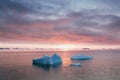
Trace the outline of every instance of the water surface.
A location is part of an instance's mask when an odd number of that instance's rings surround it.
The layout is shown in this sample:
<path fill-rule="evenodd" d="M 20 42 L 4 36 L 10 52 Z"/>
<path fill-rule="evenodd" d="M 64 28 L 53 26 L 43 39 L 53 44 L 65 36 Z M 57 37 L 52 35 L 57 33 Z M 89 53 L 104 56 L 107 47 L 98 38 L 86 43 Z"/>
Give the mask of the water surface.
<path fill-rule="evenodd" d="M 11 53 L 13 52 L 2 53 L 1 51 L 0 56 L 0 80 L 120 80 L 120 51 L 110 50 L 112 51 L 90 51 L 72 52 L 74 51 L 68 52 L 64 52 L 66 51 L 61 52 L 57 52 L 62 58 L 63 60 L 63 64 L 57 67 L 43 68 L 32 65 L 32 59 L 41 57 L 44 53 L 50 55 L 51 55 L 56 52 L 28 52 L 30 53 L 22 52 L 17 53 L 19 52 Z M 93 56 L 94 58 L 93 60 L 75 61 L 70 60 L 70 57 L 75 54 L 79 54 L 77 53 L 81 53 Z M 68 66 L 73 62 L 80 62 L 82 65 L 82 67 L 74 67 Z"/>

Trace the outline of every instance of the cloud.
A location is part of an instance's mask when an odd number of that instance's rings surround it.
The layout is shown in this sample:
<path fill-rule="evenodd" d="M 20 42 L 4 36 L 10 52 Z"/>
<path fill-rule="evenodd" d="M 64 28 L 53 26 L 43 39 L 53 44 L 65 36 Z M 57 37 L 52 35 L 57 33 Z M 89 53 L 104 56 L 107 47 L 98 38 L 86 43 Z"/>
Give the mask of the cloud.
<path fill-rule="evenodd" d="M 120 36 L 119 38 L 120 32 L 119 33 L 120 28 L 120 16 L 118 13 L 117 8 L 120 5 L 116 5 L 117 7 L 113 6 L 119 1 L 115 0 L 113 3 L 112 0 L 100 0 L 102 1 L 94 0 L 89 1 L 81 0 L 33 0 L 0 0 L 0 41 L 3 42 L 12 42 L 10 41 L 17 42 L 28 42 L 49 43 L 57 43 L 55 44 L 68 43 L 78 44 L 85 43 L 89 43 L 94 44 L 92 43 L 103 44 L 119 44 L 120 42 Z M 90 3 L 94 5 L 89 5 Z"/>
<path fill-rule="evenodd" d="M 19 2 L 15 2 L 12 0 L 0 0 L 0 9 L 4 11 L 7 10 L 14 10 L 20 12 L 27 12 L 29 9 L 23 5 L 18 3 Z"/>

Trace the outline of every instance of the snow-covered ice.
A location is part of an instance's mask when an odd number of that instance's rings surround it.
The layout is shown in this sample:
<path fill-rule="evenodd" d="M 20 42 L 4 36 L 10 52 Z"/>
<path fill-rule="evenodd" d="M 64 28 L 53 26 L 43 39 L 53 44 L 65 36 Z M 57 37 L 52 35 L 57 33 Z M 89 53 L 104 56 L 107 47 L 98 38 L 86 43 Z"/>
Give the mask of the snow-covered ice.
<path fill-rule="evenodd" d="M 94 57 L 82 54 L 78 54 L 71 57 L 72 60 L 89 60 L 93 58 Z"/>

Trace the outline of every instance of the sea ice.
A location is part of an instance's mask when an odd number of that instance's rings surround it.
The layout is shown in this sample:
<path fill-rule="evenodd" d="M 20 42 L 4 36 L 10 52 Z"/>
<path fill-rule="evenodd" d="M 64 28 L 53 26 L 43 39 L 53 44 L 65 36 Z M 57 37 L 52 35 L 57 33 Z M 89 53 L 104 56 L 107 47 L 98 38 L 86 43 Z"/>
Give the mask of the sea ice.
<path fill-rule="evenodd" d="M 92 59 L 92 56 L 85 55 L 81 54 L 78 54 L 71 57 L 72 60 L 88 60 Z"/>

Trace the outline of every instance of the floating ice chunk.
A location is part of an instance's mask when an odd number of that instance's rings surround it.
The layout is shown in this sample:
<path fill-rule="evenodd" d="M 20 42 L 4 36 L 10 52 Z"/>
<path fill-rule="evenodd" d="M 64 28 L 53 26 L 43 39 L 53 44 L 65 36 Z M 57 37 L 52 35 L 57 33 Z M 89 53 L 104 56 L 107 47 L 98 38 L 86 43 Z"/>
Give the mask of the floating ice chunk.
<path fill-rule="evenodd" d="M 80 54 L 76 55 L 75 55 L 70 58 L 73 60 L 88 60 L 92 59 L 92 56 L 91 56 Z"/>
<path fill-rule="evenodd" d="M 46 55 L 43 55 L 43 57 L 39 59 L 33 59 L 33 64 L 40 65 L 50 65 L 50 57 Z"/>
<path fill-rule="evenodd" d="M 62 61 L 61 57 L 56 54 L 53 54 L 50 59 L 50 64 L 52 65 L 57 64 L 61 64 L 62 62 Z"/>
<path fill-rule="evenodd" d="M 76 66 L 80 67 L 82 65 L 79 63 L 73 63 L 69 65 L 72 66 Z"/>
<path fill-rule="evenodd" d="M 43 57 L 39 59 L 33 59 L 33 64 L 40 66 L 47 65 L 47 66 L 54 65 L 58 65 L 62 63 L 62 61 L 61 57 L 56 54 L 54 54 L 50 57 L 46 55 L 43 55 Z"/>

